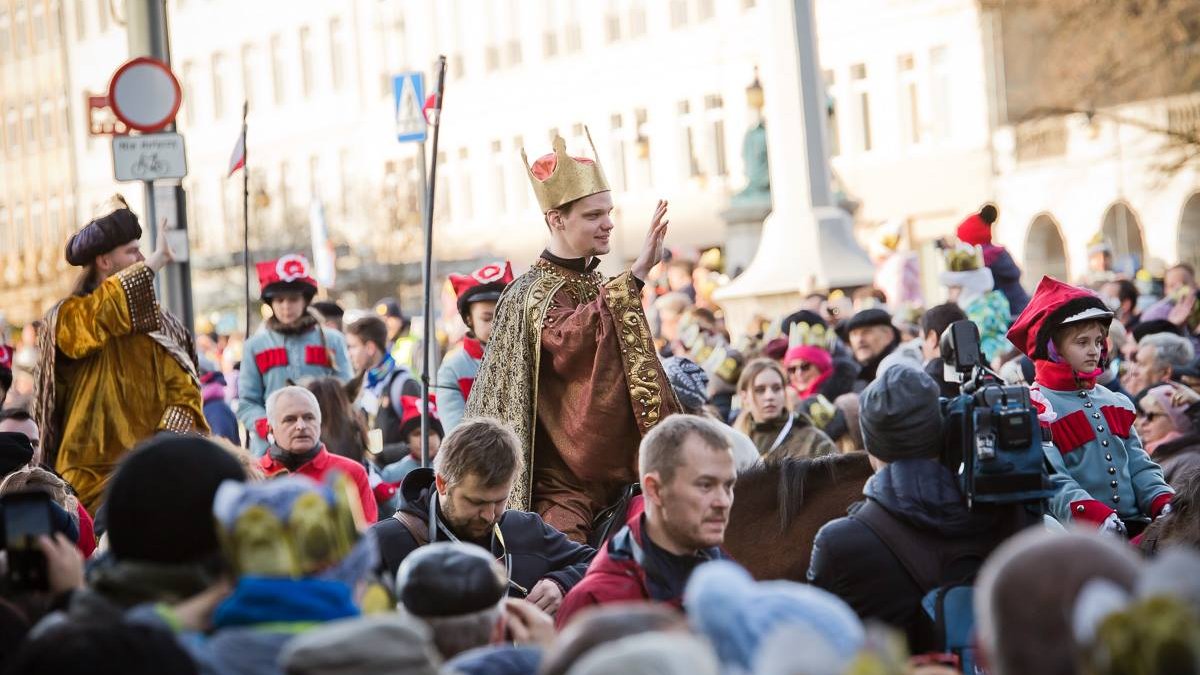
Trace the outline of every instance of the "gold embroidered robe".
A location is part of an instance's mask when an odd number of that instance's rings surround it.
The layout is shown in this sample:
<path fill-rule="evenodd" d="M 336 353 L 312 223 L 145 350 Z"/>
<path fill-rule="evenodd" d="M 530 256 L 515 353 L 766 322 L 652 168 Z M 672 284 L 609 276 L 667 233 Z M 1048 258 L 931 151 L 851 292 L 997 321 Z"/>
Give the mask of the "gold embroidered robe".
<path fill-rule="evenodd" d="M 95 514 L 109 478 L 121 457 L 138 443 L 160 430 L 207 433 L 191 335 L 176 318 L 160 308 L 155 300 L 152 271 L 140 262 L 103 281 L 91 294 L 64 299 L 47 314 L 39 339 L 41 352 L 37 385 L 35 414 L 42 432 L 46 459 L 75 488 L 88 511 Z"/>
<path fill-rule="evenodd" d="M 465 418 L 489 416 L 510 424 L 522 441 L 526 465 L 511 493 L 509 507 L 539 512 L 551 524 L 577 541 L 586 538 L 594 515 L 615 500 L 625 486 L 638 480 L 637 461 L 640 438 L 662 419 L 680 410 L 679 403 L 657 358 L 635 280 L 629 271 L 606 281 L 598 271 L 579 272 L 540 258 L 532 269 L 512 282 L 498 303 L 492 334 L 468 401 Z"/>

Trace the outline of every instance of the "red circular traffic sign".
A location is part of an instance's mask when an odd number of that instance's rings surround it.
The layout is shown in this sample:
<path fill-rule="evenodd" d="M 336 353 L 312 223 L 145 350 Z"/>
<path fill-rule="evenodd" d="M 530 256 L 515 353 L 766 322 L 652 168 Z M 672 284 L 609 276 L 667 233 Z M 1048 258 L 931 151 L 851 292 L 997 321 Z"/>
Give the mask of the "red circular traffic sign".
<path fill-rule="evenodd" d="M 143 132 L 159 131 L 173 121 L 181 105 L 182 91 L 178 81 L 165 63 L 148 57 L 138 57 L 127 62 L 117 69 L 110 82 L 108 94 L 109 102 L 115 116 L 131 128 Z"/>

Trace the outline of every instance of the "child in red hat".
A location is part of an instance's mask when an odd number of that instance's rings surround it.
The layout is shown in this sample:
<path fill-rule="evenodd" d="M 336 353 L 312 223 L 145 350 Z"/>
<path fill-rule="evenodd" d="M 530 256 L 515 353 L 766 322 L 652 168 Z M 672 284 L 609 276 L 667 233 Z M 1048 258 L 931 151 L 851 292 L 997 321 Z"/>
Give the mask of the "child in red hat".
<path fill-rule="evenodd" d="M 1009 341 L 1034 361 L 1036 376 L 1030 391 L 1044 429 L 1050 431 L 1043 448 L 1054 471 L 1050 478 L 1057 490 L 1051 501 L 1051 512 L 1061 523 L 1076 522 L 1124 535 L 1135 535 L 1150 521 L 1167 511 L 1174 492 L 1165 481 L 1161 468 L 1149 458 L 1133 425 L 1136 410 L 1128 398 L 1097 384 L 1107 358 L 1105 343 L 1113 314 L 1094 293 L 1044 276 L 1030 301 L 1007 334 Z"/>

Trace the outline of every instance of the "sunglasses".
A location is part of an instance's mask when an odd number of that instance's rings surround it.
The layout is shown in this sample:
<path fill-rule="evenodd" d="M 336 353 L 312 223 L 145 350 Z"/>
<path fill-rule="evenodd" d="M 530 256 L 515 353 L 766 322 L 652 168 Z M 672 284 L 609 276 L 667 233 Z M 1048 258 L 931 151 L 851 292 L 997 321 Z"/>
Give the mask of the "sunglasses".
<path fill-rule="evenodd" d="M 1141 414 L 1143 419 L 1148 423 L 1152 422 L 1156 419 L 1160 417 L 1165 417 L 1167 413 L 1157 412 L 1144 412 L 1144 410 Z"/>
<path fill-rule="evenodd" d="M 804 373 L 815 367 L 809 363 L 802 363 L 799 365 L 788 368 L 788 372 L 791 374 L 800 373 Z"/>

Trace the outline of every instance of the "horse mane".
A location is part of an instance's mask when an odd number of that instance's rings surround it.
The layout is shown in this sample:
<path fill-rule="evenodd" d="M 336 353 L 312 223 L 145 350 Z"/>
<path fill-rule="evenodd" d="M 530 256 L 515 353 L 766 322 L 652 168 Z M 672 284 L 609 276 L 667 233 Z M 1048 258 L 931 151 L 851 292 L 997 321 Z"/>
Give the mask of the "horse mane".
<path fill-rule="evenodd" d="M 779 519 L 781 532 L 786 530 L 799 513 L 804 503 L 806 491 L 817 490 L 858 475 L 867 476 L 872 472 L 866 452 L 853 452 L 842 454 L 833 454 L 810 458 L 798 458 L 790 457 L 759 463 L 748 469 L 738 478 L 739 484 L 757 484 L 760 489 L 767 490 L 770 483 L 774 482 L 779 506 Z"/>

